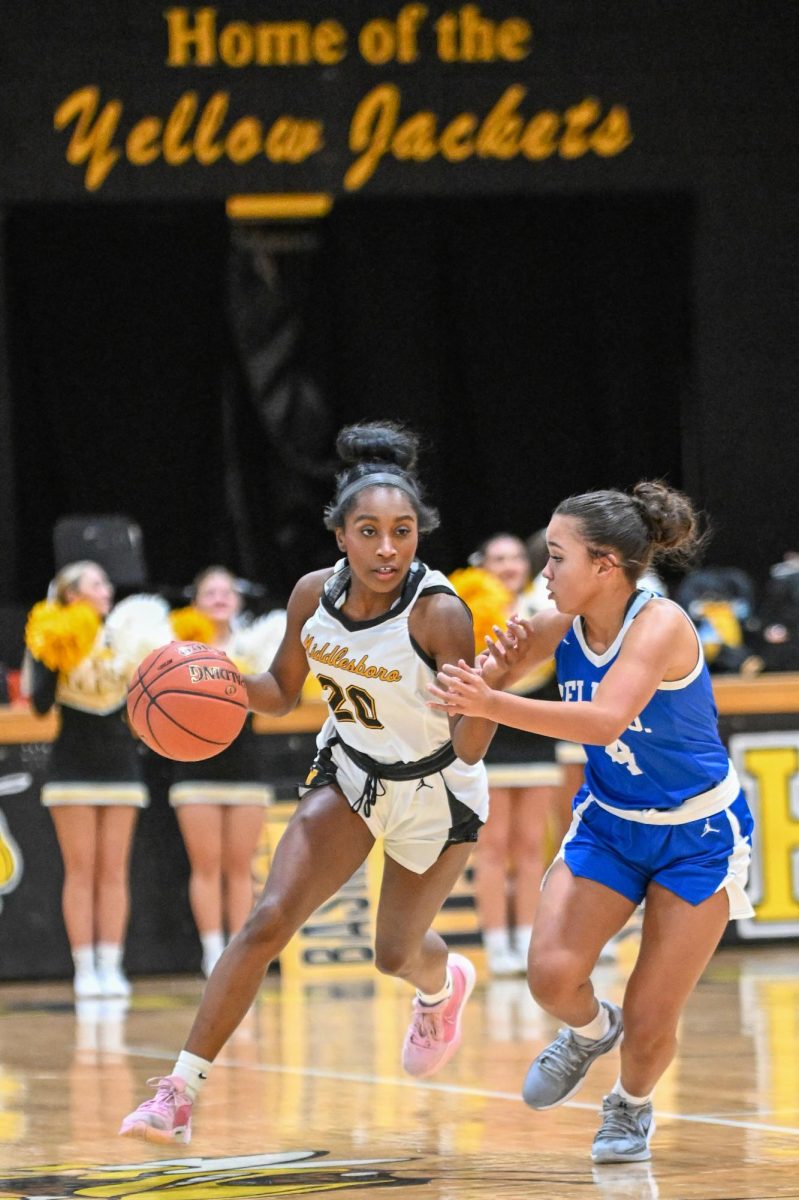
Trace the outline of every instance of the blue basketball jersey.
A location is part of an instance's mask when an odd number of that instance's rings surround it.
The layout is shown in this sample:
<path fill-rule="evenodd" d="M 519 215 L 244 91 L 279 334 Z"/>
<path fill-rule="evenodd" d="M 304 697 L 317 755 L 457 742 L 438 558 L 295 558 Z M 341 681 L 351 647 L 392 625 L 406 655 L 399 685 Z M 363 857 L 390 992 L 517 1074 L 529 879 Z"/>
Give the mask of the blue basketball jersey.
<path fill-rule="evenodd" d="M 730 766 L 728 754 L 718 734 L 717 713 L 709 674 L 697 636 L 698 662 L 689 675 L 678 681 L 662 682 L 649 702 L 619 738 L 608 746 L 586 745 L 586 783 L 591 793 L 601 801 L 623 809 L 671 809 L 717 785 L 726 777 Z M 616 659 L 634 618 L 656 594 L 640 589 L 631 604 L 616 639 L 603 654 L 595 654 L 586 643 L 580 616 L 556 649 L 556 669 L 561 697 L 564 702 L 590 701 L 598 685 Z"/>

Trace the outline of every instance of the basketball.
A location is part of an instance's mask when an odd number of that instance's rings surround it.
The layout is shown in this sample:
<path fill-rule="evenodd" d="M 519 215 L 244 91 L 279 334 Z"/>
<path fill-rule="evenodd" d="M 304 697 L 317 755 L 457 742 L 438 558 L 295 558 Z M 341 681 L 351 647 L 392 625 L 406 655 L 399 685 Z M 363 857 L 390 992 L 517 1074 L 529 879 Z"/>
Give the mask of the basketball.
<path fill-rule="evenodd" d="M 170 759 L 187 762 L 208 759 L 224 751 L 241 731 L 248 712 L 247 696 L 241 675 L 235 665 L 223 652 L 203 644 L 174 641 L 152 651 L 137 667 L 128 689 L 127 710 L 130 723 L 138 736 L 149 748 Z"/>

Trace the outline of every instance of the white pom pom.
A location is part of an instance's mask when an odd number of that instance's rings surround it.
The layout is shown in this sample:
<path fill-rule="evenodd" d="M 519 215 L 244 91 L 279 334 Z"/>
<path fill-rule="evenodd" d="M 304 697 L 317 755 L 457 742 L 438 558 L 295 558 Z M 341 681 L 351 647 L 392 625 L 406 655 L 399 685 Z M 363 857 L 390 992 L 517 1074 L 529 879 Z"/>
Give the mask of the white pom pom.
<path fill-rule="evenodd" d="M 286 610 L 275 610 L 235 630 L 228 652 L 236 661 L 244 661 L 247 665 L 247 670 L 257 674 L 269 668 L 283 638 L 286 627 Z"/>
<path fill-rule="evenodd" d="M 170 607 L 161 596 L 137 594 L 120 601 L 109 614 L 105 622 L 104 633 L 106 642 L 118 663 L 133 668 L 152 650 L 175 639 L 168 617 Z"/>

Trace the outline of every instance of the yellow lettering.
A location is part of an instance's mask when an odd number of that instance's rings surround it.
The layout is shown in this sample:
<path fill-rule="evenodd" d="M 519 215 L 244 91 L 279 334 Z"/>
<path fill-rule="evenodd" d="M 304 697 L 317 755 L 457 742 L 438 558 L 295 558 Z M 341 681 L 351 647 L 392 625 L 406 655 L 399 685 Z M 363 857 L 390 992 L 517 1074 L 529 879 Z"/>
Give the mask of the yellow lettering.
<path fill-rule="evenodd" d="M 419 112 L 401 124 L 392 141 L 391 147 L 394 157 L 401 160 L 427 161 L 436 155 L 437 150 L 436 135 L 436 118 L 432 112 Z"/>
<path fill-rule="evenodd" d="M 240 68 L 248 65 L 253 61 L 254 53 L 254 43 L 252 27 L 244 21 L 228 23 L 223 29 L 218 40 L 219 56 L 226 65 L 235 68 Z"/>
<path fill-rule="evenodd" d="M 261 151 L 263 144 L 263 132 L 261 123 L 256 117 L 244 117 L 235 122 L 225 139 L 225 152 L 232 162 L 241 164 L 249 161 Z"/>
<path fill-rule="evenodd" d="M 438 57 L 444 62 L 492 62 L 499 58 L 508 61 L 519 61 L 529 55 L 532 30 L 530 23 L 522 18 L 509 18 L 503 21 L 496 22 L 484 16 L 477 4 L 471 3 L 462 6 L 458 13 L 447 12 L 443 14 L 435 24 Z"/>
<path fill-rule="evenodd" d="M 514 85 L 508 88 L 487 116 L 479 132 L 476 143 L 476 152 L 482 157 L 490 157 L 502 159 L 511 159 L 518 153 L 520 136 L 523 128 L 523 122 L 516 110 L 526 94 L 526 89 L 520 85 Z"/>
<path fill-rule="evenodd" d="M 301 162 L 323 147 L 322 123 L 317 121 L 305 121 L 286 116 L 278 119 L 271 128 L 265 142 L 265 150 L 268 157 L 274 162 Z"/>
<path fill-rule="evenodd" d="M 457 18 L 451 13 L 445 13 L 434 25 L 437 36 L 437 53 L 440 60 L 446 62 L 455 62 L 458 58 L 457 33 Z"/>
<path fill-rule="evenodd" d="M 392 135 L 395 129 L 400 103 L 400 91 L 394 84 L 383 84 L 373 89 L 357 106 L 350 129 L 349 148 L 362 156 L 351 165 L 344 178 L 344 186 L 349 190 L 355 190 L 363 186 L 374 173 L 380 161 L 389 150 Z"/>
<path fill-rule="evenodd" d="M 542 110 L 529 121 L 525 129 L 520 142 L 520 148 L 525 157 L 534 160 L 542 160 L 552 155 L 557 147 L 557 136 L 561 123 L 561 118 L 552 110 Z"/>
<path fill-rule="evenodd" d="M 159 139 L 163 123 L 160 119 L 153 117 L 142 118 L 131 130 L 126 140 L 126 158 L 136 166 L 146 165 L 154 161 L 159 157 L 160 149 Z"/>
<path fill-rule="evenodd" d="M 428 12 L 426 6 L 418 3 L 411 3 L 403 6 L 397 17 L 397 40 L 396 61 L 403 63 L 415 62 L 418 56 L 417 39 L 418 31 Z"/>
<path fill-rule="evenodd" d="M 392 21 L 378 18 L 370 21 L 362 27 L 359 36 L 359 47 L 362 57 L 369 63 L 373 65 L 384 65 L 394 57 L 396 41 Z"/>
<path fill-rule="evenodd" d="M 119 158 L 121 151 L 112 145 L 112 140 L 117 129 L 122 111 L 122 104 L 118 101 L 109 101 L 94 122 L 99 103 L 99 88 L 92 86 L 76 90 L 63 101 L 54 114 L 54 127 L 60 131 L 75 119 L 76 125 L 66 151 L 67 161 L 72 165 L 88 164 L 85 179 L 85 187 L 92 192 L 100 187 Z"/>
<path fill-rule="evenodd" d="M 478 6 L 474 4 L 467 4 L 460 9 L 460 60 L 467 62 L 489 62 L 494 60 L 494 22 L 483 17 Z"/>
<path fill-rule="evenodd" d="M 607 115 L 590 136 L 591 149 L 598 155 L 602 157 L 610 157 L 621 153 L 633 140 L 631 131 L 628 111 L 624 106 L 616 105 L 609 110 Z"/>
<path fill-rule="evenodd" d="M 497 56 L 507 61 L 520 61 L 529 55 L 531 51 L 532 28 L 528 21 L 521 18 L 508 18 L 499 25 L 496 36 Z"/>
<path fill-rule="evenodd" d="M 169 116 L 164 131 L 163 146 L 164 160 L 171 165 L 179 165 L 192 157 L 192 146 L 182 141 L 196 115 L 198 100 L 197 93 L 189 90 L 180 97 Z"/>
<path fill-rule="evenodd" d="M 239 69 L 255 63 L 260 66 L 306 65 L 313 61 L 326 65 L 336 65 L 346 54 L 347 32 L 337 20 L 324 20 L 315 27 L 305 21 L 265 22 L 253 24 L 243 20 L 230 21 L 217 32 L 217 8 L 205 7 L 192 11 L 185 7 L 173 7 L 163 12 L 167 25 L 167 65 L 172 67 L 213 66 L 220 60 L 228 67 Z"/>
<path fill-rule="evenodd" d="M 222 144 L 215 140 L 227 113 L 229 102 L 227 93 L 217 92 L 207 102 L 200 117 L 194 141 L 194 148 L 197 161 L 203 165 L 211 165 L 221 157 L 224 151 Z"/>
<path fill-rule="evenodd" d="M 590 148 L 590 143 L 586 131 L 588 126 L 597 120 L 601 111 L 598 101 L 592 97 L 587 97 L 578 104 L 566 110 L 565 115 L 566 128 L 560 141 L 558 150 L 561 157 L 568 159 L 575 159 L 584 155 Z"/>
<path fill-rule="evenodd" d="M 327 20 L 320 23 L 313 32 L 312 39 L 312 50 L 314 59 L 322 65 L 334 65 L 342 61 L 346 54 L 347 33 L 343 26 L 336 20 Z"/>
<path fill-rule="evenodd" d="M 257 28 L 257 60 L 260 65 L 307 65 L 311 60 L 311 40 L 310 27 L 305 21 L 290 22 L 262 23 Z"/>
<path fill-rule="evenodd" d="M 216 9 L 209 7 L 194 10 L 194 25 L 189 22 L 189 10 L 185 8 L 170 8 L 164 14 L 167 22 L 168 40 L 168 49 L 166 65 L 174 67 L 214 65 L 217 59 L 216 50 Z"/>
<path fill-rule="evenodd" d="M 756 908 L 757 920 L 764 922 L 799 921 L 799 898 L 795 896 L 793 864 L 799 847 L 799 819 L 790 811 L 791 784 L 799 768 L 799 752 L 792 746 L 767 746 L 750 749 L 743 754 L 744 769 L 755 779 L 758 790 L 758 798 L 760 859 L 764 892 Z"/>
<path fill-rule="evenodd" d="M 454 118 L 442 131 L 440 142 L 442 156 L 450 162 L 462 162 L 474 153 L 474 144 L 472 136 L 477 126 L 477 119 L 473 114 L 463 113 Z"/>

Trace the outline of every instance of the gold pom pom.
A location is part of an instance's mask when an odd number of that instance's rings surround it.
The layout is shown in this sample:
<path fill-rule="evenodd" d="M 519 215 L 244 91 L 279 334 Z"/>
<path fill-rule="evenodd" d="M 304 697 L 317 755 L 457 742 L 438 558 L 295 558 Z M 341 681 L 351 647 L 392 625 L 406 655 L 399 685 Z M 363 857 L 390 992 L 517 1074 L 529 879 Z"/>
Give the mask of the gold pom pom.
<path fill-rule="evenodd" d="M 169 620 L 177 640 L 208 644 L 212 644 L 216 634 L 216 629 L 211 619 L 193 606 L 188 606 L 172 611 L 169 615 Z"/>
<path fill-rule="evenodd" d="M 323 700 L 323 693 L 322 688 L 317 678 L 313 673 L 309 672 L 303 685 L 301 695 L 301 703 L 314 703 Z"/>
<path fill-rule="evenodd" d="M 478 567 L 468 567 L 454 572 L 449 576 L 449 580 L 462 600 L 467 604 L 473 616 L 475 639 L 475 649 L 478 654 L 485 650 L 485 638 L 491 636 L 494 624 L 504 626 L 513 608 L 513 595 L 492 573 Z"/>
<path fill-rule="evenodd" d="M 66 674 L 73 670 L 89 653 L 93 646 L 100 628 L 100 617 L 92 606 L 80 600 L 66 605 L 49 601 L 41 601 L 32 608 L 28 616 L 25 631 L 25 643 L 32 656 L 51 670 Z"/>

